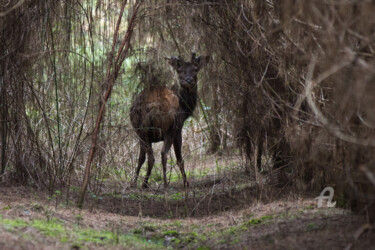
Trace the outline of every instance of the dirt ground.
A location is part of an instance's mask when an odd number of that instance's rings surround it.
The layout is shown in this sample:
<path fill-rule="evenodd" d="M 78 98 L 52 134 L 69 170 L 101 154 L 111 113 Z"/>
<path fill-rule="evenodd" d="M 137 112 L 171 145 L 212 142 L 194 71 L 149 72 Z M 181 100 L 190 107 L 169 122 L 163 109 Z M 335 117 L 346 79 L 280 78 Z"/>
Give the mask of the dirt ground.
<path fill-rule="evenodd" d="M 243 185 L 236 188 L 229 188 L 224 177 L 214 180 L 210 177 L 203 181 L 196 181 L 190 191 L 186 193 L 177 185 L 166 191 L 155 189 L 144 190 L 134 189 L 128 190 L 124 193 L 108 193 L 99 198 L 88 198 L 85 209 L 80 210 L 58 198 L 59 194 L 51 195 L 47 193 L 23 187 L 0 187 L 0 249 L 153 249 L 176 248 L 199 249 L 375 249 L 375 233 L 365 218 L 339 208 L 317 208 L 316 200 L 311 197 L 299 197 L 295 195 L 281 195 L 279 191 L 273 190 L 274 195 L 269 195 L 263 199 L 255 187 Z"/>

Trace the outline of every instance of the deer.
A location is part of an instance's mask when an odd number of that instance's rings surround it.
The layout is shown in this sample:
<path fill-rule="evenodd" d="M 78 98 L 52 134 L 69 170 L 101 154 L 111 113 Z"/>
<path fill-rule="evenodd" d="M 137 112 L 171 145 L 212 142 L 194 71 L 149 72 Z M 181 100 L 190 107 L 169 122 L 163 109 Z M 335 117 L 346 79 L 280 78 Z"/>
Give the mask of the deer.
<path fill-rule="evenodd" d="M 200 69 L 209 62 L 209 56 L 197 56 L 192 52 L 191 61 L 187 62 L 180 56 L 176 57 L 166 58 L 168 62 L 177 73 L 179 82 L 170 88 L 166 86 L 157 85 L 146 88 L 135 97 L 130 109 L 130 117 L 131 123 L 139 139 L 140 150 L 134 179 L 131 186 L 136 187 L 140 170 L 147 157 L 148 162 L 147 171 L 143 183 L 142 188 L 149 188 L 148 182 L 155 160 L 152 148 L 152 143 L 164 141 L 161 153 L 161 158 L 163 170 L 164 188 L 168 186 L 166 174 L 167 166 L 167 155 L 173 143 L 173 145 L 178 167 L 182 175 L 184 188 L 189 187 L 189 183 L 186 176 L 182 154 L 182 131 L 185 120 L 189 118 L 193 113 L 197 105 L 198 96 L 197 75 Z"/>

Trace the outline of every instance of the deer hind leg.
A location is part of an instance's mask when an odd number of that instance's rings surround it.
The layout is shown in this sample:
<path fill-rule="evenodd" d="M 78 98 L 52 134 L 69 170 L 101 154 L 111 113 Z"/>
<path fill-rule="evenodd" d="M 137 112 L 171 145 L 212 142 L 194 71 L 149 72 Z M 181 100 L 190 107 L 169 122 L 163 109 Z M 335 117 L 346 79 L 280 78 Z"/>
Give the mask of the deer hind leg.
<path fill-rule="evenodd" d="M 163 148 L 161 154 L 163 169 L 164 187 L 166 188 L 168 186 L 166 173 L 167 167 L 167 155 L 171 147 L 172 143 L 172 139 L 170 138 L 165 138 Z"/>
<path fill-rule="evenodd" d="M 145 152 L 147 153 L 148 165 L 148 166 L 145 178 L 144 179 L 143 186 L 141 187 L 145 188 L 148 188 L 148 180 L 151 174 L 151 173 L 155 160 L 153 153 L 152 147 L 151 143 L 147 143 L 145 147 Z"/>
<path fill-rule="evenodd" d="M 182 157 L 182 153 L 181 149 L 182 145 L 182 137 L 181 133 L 178 133 L 175 138 L 173 144 L 175 153 L 177 160 L 177 165 L 178 165 L 182 175 L 184 184 L 184 187 L 189 187 L 189 184 L 187 180 L 186 174 L 184 168 L 184 161 Z"/>
<path fill-rule="evenodd" d="M 136 187 L 137 186 L 137 182 L 139 175 L 140 170 L 142 166 L 145 161 L 146 157 L 146 153 L 145 146 L 143 142 L 141 142 L 140 145 L 140 150 L 139 154 L 138 163 L 136 170 L 134 179 L 132 183 L 132 187 Z"/>

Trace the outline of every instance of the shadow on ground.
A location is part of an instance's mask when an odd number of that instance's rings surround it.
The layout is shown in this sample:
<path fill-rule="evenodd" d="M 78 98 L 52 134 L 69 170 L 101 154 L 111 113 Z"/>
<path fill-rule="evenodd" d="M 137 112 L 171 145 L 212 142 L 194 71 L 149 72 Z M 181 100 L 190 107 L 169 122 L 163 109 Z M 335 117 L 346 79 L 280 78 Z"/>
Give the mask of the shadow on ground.
<path fill-rule="evenodd" d="M 100 209 L 113 213 L 124 215 L 137 216 L 145 216 L 163 218 L 173 218 L 200 217 L 217 214 L 229 210 L 238 210 L 248 206 L 258 201 L 267 202 L 280 193 L 280 189 L 275 187 L 268 188 L 267 193 L 267 197 L 260 197 L 258 190 L 259 187 L 245 178 L 240 181 L 238 177 L 234 183 L 232 178 L 230 179 L 223 176 L 216 179 L 210 177 L 192 182 L 191 188 L 185 190 L 179 183 L 173 184 L 166 191 L 161 188 L 140 189 L 129 189 L 123 193 L 119 193 L 115 194 L 111 193 L 104 194 L 100 199 L 95 201 L 91 200 L 89 203 L 95 202 L 94 207 Z"/>

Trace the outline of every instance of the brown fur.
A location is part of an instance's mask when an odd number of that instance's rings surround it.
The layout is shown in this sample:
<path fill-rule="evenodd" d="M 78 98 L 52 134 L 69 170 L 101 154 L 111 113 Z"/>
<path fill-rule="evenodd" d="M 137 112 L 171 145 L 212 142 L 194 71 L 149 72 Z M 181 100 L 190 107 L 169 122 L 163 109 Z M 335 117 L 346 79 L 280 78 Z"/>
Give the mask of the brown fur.
<path fill-rule="evenodd" d="M 163 168 L 164 186 L 167 187 L 166 173 L 167 159 L 167 155 L 173 143 L 177 161 L 179 167 L 184 181 L 184 186 L 188 185 L 181 151 L 182 141 L 182 130 L 184 122 L 194 111 L 197 101 L 197 74 L 200 68 L 208 62 L 208 57 L 196 57 L 193 52 L 191 62 L 185 62 L 181 57 L 168 59 L 170 64 L 177 72 L 180 79 L 179 86 L 175 86 L 171 89 L 159 85 L 148 88 L 144 90 L 135 98 L 130 111 L 130 116 L 131 122 L 137 133 L 140 139 L 140 151 L 138 163 L 133 184 L 136 185 L 137 179 L 141 168 L 146 158 L 146 153 L 148 160 L 148 169 L 144 180 L 143 187 L 148 187 L 148 181 L 155 161 L 152 149 L 152 143 L 161 141 L 165 141 L 163 147 L 161 154 Z"/>
<path fill-rule="evenodd" d="M 156 142 L 161 141 L 164 136 L 173 125 L 179 107 L 179 103 L 177 95 L 173 91 L 166 87 L 153 87 L 153 88 L 144 90 L 138 95 L 133 104 L 130 115 L 132 123 L 134 128 L 137 128 L 137 134 L 142 137 L 146 134 L 150 135 L 148 138 L 150 142 Z M 150 128 L 154 132 L 150 133 Z"/>

